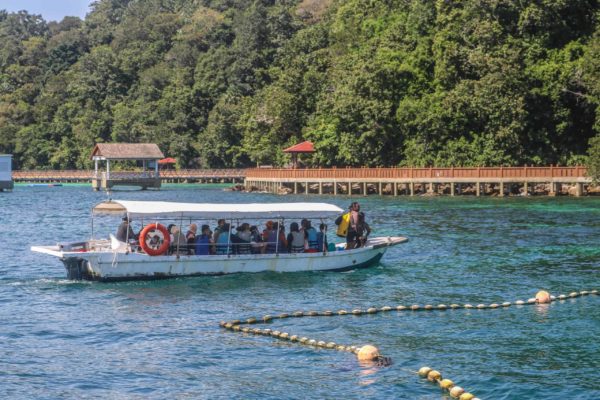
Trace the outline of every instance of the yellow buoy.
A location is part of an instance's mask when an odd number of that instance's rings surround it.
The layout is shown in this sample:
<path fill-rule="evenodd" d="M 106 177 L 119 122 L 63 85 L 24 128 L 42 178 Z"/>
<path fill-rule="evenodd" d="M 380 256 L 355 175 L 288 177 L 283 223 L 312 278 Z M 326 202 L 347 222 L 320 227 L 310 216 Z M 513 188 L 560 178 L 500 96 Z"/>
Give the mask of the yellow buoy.
<path fill-rule="evenodd" d="M 459 400 L 473 400 L 475 396 L 473 394 L 466 392 L 461 395 L 460 394 Z"/>
<path fill-rule="evenodd" d="M 378 349 L 374 346 L 370 345 L 366 345 L 364 346 L 363 346 L 358 350 L 357 357 L 359 361 L 372 361 L 376 359 L 380 356 Z"/>
<path fill-rule="evenodd" d="M 419 376 L 423 377 L 423 378 L 427 376 L 432 369 L 429 367 L 423 367 L 419 369 L 418 374 Z"/>
<path fill-rule="evenodd" d="M 439 371 L 433 370 L 429 372 L 427 376 L 427 380 L 432 382 L 439 381 L 442 377 L 441 373 Z"/>
<path fill-rule="evenodd" d="M 535 298 L 536 302 L 541 304 L 550 303 L 551 301 L 551 296 L 549 292 L 542 290 L 535 295 Z"/>
<path fill-rule="evenodd" d="M 454 386 L 454 382 L 449 379 L 442 379 L 439 383 L 439 384 L 442 389 L 449 390 Z"/>
<path fill-rule="evenodd" d="M 450 395 L 455 398 L 458 398 L 465 392 L 463 388 L 459 386 L 454 386 L 450 391 Z"/>

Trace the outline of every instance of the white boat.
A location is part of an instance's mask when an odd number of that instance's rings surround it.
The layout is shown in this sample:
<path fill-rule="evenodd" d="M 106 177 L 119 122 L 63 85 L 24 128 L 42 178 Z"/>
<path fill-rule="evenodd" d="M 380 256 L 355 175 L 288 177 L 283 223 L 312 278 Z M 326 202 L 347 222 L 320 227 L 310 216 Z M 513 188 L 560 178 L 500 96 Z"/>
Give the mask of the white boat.
<path fill-rule="evenodd" d="M 377 264 L 388 247 L 408 241 L 406 237 L 370 237 L 364 246 L 356 249 L 344 250 L 345 243 L 337 244 L 334 251 L 267 254 L 179 255 L 164 255 L 151 256 L 134 244 L 121 242 L 111 235 L 109 239 L 94 239 L 92 231 L 92 239 L 73 243 L 62 243 L 52 246 L 32 246 L 32 251 L 58 257 L 65 265 L 69 279 L 103 281 L 146 280 L 189 276 L 271 271 L 278 272 L 323 271 L 341 271 L 367 267 Z M 149 221 L 153 227 L 159 221 L 192 221 L 216 221 L 219 217 L 230 221 L 275 220 L 282 224 L 287 221 L 298 221 L 302 218 L 321 219 L 339 216 L 345 211 L 334 205 L 323 203 L 275 203 L 253 204 L 210 204 L 113 200 L 94 207 L 91 218 L 98 214 L 126 213 L 127 217 L 136 221 Z"/>

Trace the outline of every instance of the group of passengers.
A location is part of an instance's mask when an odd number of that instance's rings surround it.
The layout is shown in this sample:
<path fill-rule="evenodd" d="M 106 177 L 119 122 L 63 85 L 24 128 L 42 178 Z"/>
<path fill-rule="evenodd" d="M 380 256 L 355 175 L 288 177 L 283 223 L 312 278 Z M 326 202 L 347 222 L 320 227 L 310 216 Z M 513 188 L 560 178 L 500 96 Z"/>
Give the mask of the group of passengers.
<path fill-rule="evenodd" d="M 238 226 L 234 235 L 229 223 L 224 219 L 219 219 L 213 233 L 207 224 L 202 225 L 199 233 L 197 224 L 190 224 L 185 236 L 177 225 L 171 224 L 167 227 L 170 237 L 170 245 L 167 254 L 178 255 L 216 255 L 239 254 L 261 254 L 317 252 L 334 251 L 335 245 L 329 246 L 327 238 L 327 224 L 321 223 L 318 230 L 312 226 L 311 221 L 306 219 L 301 220 L 300 224 L 292 222 L 289 227 L 290 231 L 286 236 L 284 225 L 274 221 L 267 221 L 264 230 L 260 233 L 257 226 L 243 223 Z M 337 235 L 346 237 L 346 249 L 354 249 L 364 246 L 371 229 L 365 221 L 365 216 L 357 202 L 353 202 L 350 206 L 348 212 L 340 217 L 335 221 L 338 226 Z M 125 216 L 122 223 L 119 227 L 116 238 L 123 242 L 130 240 L 138 240 L 139 234 L 134 234 L 129 218 Z M 161 242 L 159 236 L 155 235 L 150 240 L 149 246 L 154 248 L 159 246 Z"/>
<path fill-rule="evenodd" d="M 290 232 L 286 237 L 284 226 L 275 221 L 267 221 L 262 234 L 256 225 L 251 225 L 247 223 L 243 223 L 236 227 L 233 234 L 230 224 L 220 218 L 213 233 L 208 225 L 202 225 L 199 235 L 197 231 L 197 225 L 192 223 L 184 237 L 175 225 L 168 226 L 171 233 L 171 254 L 205 255 L 248 254 L 268 254 L 283 253 L 320 252 L 328 250 L 327 233 L 327 227 L 324 223 L 320 224 L 318 233 L 310 221 L 305 219 L 299 224 L 293 221 L 290 225 Z"/>

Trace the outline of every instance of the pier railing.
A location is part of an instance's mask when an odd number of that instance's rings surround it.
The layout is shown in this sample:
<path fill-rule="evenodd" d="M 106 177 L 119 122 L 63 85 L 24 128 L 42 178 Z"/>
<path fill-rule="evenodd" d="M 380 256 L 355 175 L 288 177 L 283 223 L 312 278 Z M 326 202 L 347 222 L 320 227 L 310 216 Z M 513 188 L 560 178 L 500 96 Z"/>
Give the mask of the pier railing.
<path fill-rule="evenodd" d="M 229 179 L 233 178 L 264 179 L 284 179 L 306 180 L 315 179 L 319 180 L 334 179 L 410 179 L 466 179 L 471 178 L 479 180 L 488 178 L 497 179 L 512 179 L 523 180 L 529 178 L 586 178 L 586 168 L 582 166 L 568 167 L 549 166 L 551 167 L 502 167 L 458 168 L 323 168 L 301 169 L 277 169 L 263 168 L 241 169 L 196 169 L 160 170 L 160 179 L 195 179 L 218 178 Z M 45 181 L 55 180 L 90 181 L 94 176 L 94 170 L 17 170 L 12 172 L 13 180 L 18 181 Z M 136 174 L 140 172 L 111 171 L 111 179 L 117 174 Z"/>
<path fill-rule="evenodd" d="M 94 170 L 16 170 L 12 172 L 13 180 L 25 182 L 46 181 L 90 181 L 96 177 Z M 245 169 L 181 169 L 179 170 L 160 170 L 160 179 L 241 179 L 245 177 Z M 139 171 L 110 171 L 110 179 L 116 179 L 138 177 L 142 177 L 145 172 Z M 154 171 L 146 171 L 147 177 L 154 178 Z M 99 172 L 97 178 L 102 178 L 106 172 Z"/>
<path fill-rule="evenodd" d="M 569 167 L 485 167 L 463 168 L 331 168 L 323 169 L 319 168 L 313 169 L 268 169 L 262 168 L 246 169 L 246 179 L 316 179 L 320 180 L 331 179 L 411 179 L 466 179 L 470 178 L 479 179 L 491 178 L 495 179 L 512 178 L 520 180 L 530 178 L 586 178 L 586 168 L 581 166 Z"/>

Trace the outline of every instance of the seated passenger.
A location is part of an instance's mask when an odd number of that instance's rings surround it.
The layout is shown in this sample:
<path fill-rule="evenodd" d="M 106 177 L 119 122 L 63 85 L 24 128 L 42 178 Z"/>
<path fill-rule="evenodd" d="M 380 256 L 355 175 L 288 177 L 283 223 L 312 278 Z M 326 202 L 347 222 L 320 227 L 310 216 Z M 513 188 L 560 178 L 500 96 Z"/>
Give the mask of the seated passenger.
<path fill-rule="evenodd" d="M 307 244 L 308 250 L 317 251 L 322 251 L 322 248 L 319 248 L 317 237 L 317 232 L 315 228 L 311 226 L 311 221 L 304 219 L 302 223 L 303 230 Z"/>
<path fill-rule="evenodd" d="M 190 225 L 187 232 L 186 233 L 186 246 L 188 254 L 193 255 L 195 251 L 195 246 L 197 229 L 197 225 L 195 224 L 190 224 Z"/>
<path fill-rule="evenodd" d="M 224 223 L 223 225 L 219 227 L 219 234 L 215 233 L 216 239 L 215 243 L 216 245 L 216 255 L 222 255 L 231 254 L 231 245 L 230 230 L 230 226 L 228 223 Z"/>
<path fill-rule="evenodd" d="M 213 246 L 214 244 L 209 226 L 210 225 L 202 225 L 201 230 L 201 235 L 197 236 L 195 244 L 195 255 L 209 255 L 213 253 Z"/>
<path fill-rule="evenodd" d="M 300 253 L 304 251 L 305 245 L 305 239 L 304 234 L 299 231 L 298 223 L 294 222 L 290 224 L 290 232 L 287 237 L 288 251 L 291 253 Z"/>
<path fill-rule="evenodd" d="M 266 244 L 263 239 L 262 235 L 258 232 L 258 227 L 254 225 L 250 227 L 251 237 L 252 253 L 255 254 L 262 254 L 265 252 Z"/>
<path fill-rule="evenodd" d="M 280 227 L 278 222 L 274 222 L 274 229 L 279 231 L 278 232 L 278 237 L 277 252 L 280 253 L 284 253 L 288 252 L 288 242 L 285 233 L 285 228 L 283 224 L 282 223 Z"/>
<path fill-rule="evenodd" d="M 251 254 L 252 249 L 251 244 L 252 234 L 251 236 L 250 226 L 248 223 L 244 223 L 237 228 L 236 240 L 235 249 L 236 254 Z"/>
<path fill-rule="evenodd" d="M 171 229 L 171 234 L 173 235 L 173 239 L 170 245 L 171 254 L 182 255 L 187 253 L 187 245 L 185 236 L 181 232 L 177 226 L 173 226 Z"/>
<path fill-rule="evenodd" d="M 319 252 L 323 252 L 328 251 L 327 229 L 327 225 L 323 223 L 321 223 L 319 227 L 319 231 L 320 230 L 317 234 L 317 247 Z"/>
<path fill-rule="evenodd" d="M 277 238 L 277 231 L 274 230 L 274 225 L 273 221 L 267 221 L 266 228 L 263 232 L 263 240 L 266 244 L 266 253 L 270 254 L 274 254 L 276 250 Z"/>
<path fill-rule="evenodd" d="M 150 240 L 148 243 L 148 246 L 153 249 L 156 250 L 161 247 L 162 242 L 159 236 L 160 235 L 155 234 Z"/>

